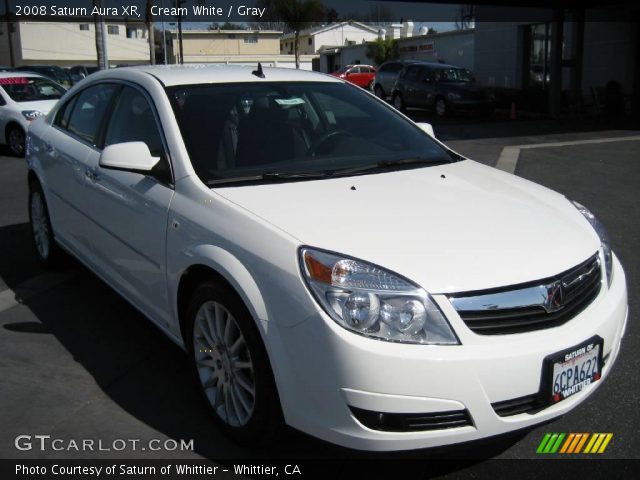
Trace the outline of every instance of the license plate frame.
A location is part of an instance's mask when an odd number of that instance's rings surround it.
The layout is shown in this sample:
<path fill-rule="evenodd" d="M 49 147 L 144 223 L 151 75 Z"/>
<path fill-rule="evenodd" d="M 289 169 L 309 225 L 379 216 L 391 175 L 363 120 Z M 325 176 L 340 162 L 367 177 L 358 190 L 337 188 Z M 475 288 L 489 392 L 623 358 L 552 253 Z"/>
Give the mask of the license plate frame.
<path fill-rule="evenodd" d="M 603 363 L 603 357 L 604 341 L 600 336 L 596 335 L 577 345 L 549 355 L 543 360 L 543 374 L 541 384 L 541 391 L 548 405 L 553 405 L 562 401 L 580 392 L 587 386 L 601 379 Z M 597 360 L 597 371 L 580 382 L 580 387 L 568 393 L 554 391 L 554 366 L 570 362 L 576 363 L 579 358 L 585 356 L 595 348 L 599 349 L 596 356 Z M 573 356 L 573 358 L 567 360 L 567 356 Z"/>

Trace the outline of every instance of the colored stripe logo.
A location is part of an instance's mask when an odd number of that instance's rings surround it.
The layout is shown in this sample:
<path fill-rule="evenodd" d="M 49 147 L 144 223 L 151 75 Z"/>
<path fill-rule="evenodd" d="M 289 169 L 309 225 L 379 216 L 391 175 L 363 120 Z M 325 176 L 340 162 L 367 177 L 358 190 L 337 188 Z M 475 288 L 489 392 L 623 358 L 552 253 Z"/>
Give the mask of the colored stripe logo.
<path fill-rule="evenodd" d="M 604 453 L 613 436 L 613 433 L 546 433 L 538 446 L 536 453 L 541 454 L 600 454 Z"/>

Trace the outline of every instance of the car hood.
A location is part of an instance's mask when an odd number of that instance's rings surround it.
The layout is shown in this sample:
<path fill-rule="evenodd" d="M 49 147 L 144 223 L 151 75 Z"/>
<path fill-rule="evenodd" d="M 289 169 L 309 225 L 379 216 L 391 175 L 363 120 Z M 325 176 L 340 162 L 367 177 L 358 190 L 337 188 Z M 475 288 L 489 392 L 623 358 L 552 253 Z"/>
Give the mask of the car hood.
<path fill-rule="evenodd" d="M 216 189 L 218 193 L 292 235 L 302 244 L 342 253 L 377 264 L 411 279 L 432 293 L 448 293 L 477 290 L 510 285 L 541 279 L 560 273 L 582 262 L 598 250 L 600 242 L 590 225 L 564 196 L 528 181 L 469 160 L 448 165 L 332 179 Z"/>
<path fill-rule="evenodd" d="M 21 110 L 36 110 L 42 112 L 43 114 L 47 114 L 59 100 L 41 100 L 37 101 L 15 102 Z"/>

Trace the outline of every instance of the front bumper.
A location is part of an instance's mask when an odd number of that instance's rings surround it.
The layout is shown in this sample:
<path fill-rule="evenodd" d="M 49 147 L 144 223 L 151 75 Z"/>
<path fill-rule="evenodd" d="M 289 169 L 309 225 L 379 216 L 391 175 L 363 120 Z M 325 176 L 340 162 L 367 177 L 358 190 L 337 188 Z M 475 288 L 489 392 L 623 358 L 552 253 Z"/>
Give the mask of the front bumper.
<path fill-rule="evenodd" d="M 385 451 L 425 448 L 469 441 L 496 435 L 541 423 L 566 413 L 584 400 L 605 381 L 618 355 L 628 315 L 626 281 L 621 265 L 614 256 L 614 275 L 610 289 L 604 287 L 590 306 L 566 324 L 550 329 L 514 335 L 482 336 L 469 330 L 443 295 L 434 296 L 461 340 L 461 346 L 429 346 L 400 344 L 371 339 L 347 331 L 321 312 L 293 327 L 277 329 L 285 352 L 274 366 L 275 371 L 286 370 L 287 384 L 278 383 L 286 421 L 291 426 L 328 441 L 355 449 Z M 579 344 L 596 334 L 604 339 L 604 356 L 606 360 L 601 379 L 566 400 L 537 412 L 500 417 L 491 404 L 534 394 L 540 389 L 543 360 L 546 356 Z M 376 412 L 407 414 L 422 414 L 466 410 L 472 420 L 468 426 L 421 431 L 381 431 L 366 427 L 356 419 L 350 407 Z"/>

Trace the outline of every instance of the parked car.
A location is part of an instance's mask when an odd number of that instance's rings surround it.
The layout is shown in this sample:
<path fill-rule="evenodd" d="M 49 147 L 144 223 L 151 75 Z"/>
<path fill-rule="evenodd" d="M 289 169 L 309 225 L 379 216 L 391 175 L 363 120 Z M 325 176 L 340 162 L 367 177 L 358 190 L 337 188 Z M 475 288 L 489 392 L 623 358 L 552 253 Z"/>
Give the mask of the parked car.
<path fill-rule="evenodd" d="M 14 68 L 14 71 L 29 72 L 36 73 L 49 78 L 66 88 L 69 88 L 73 83 L 73 82 L 68 72 L 61 67 L 53 65 L 25 65 Z"/>
<path fill-rule="evenodd" d="M 345 80 L 356 85 L 366 89 L 372 90 L 373 85 L 373 81 L 375 77 L 376 71 L 375 67 L 367 65 L 348 65 L 331 74 L 331 75 Z"/>
<path fill-rule="evenodd" d="M 33 120 L 47 113 L 64 93 L 65 89 L 56 83 L 37 74 L 18 72 L 0 72 L 0 139 L 6 144 L 13 155 L 23 157 L 25 148 L 25 133 Z"/>
<path fill-rule="evenodd" d="M 392 93 L 392 101 L 397 110 L 402 110 L 408 107 L 412 107 L 432 109 L 440 117 L 455 113 L 470 112 L 488 115 L 492 114 L 494 109 L 494 97 L 487 89 L 478 85 L 472 73 L 467 69 L 446 64 L 419 62 L 407 66 L 400 72 Z"/>
<path fill-rule="evenodd" d="M 373 90 L 376 96 L 382 99 L 390 97 L 399 74 L 405 66 L 416 62 L 413 60 L 390 60 L 380 65 L 377 69 L 374 80 L 374 85 Z"/>
<path fill-rule="evenodd" d="M 283 422 L 327 441 L 357 449 L 404 450 L 470 441 L 536 425 L 566 414 L 593 393 L 609 375 L 619 353 L 628 313 L 625 275 L 603 227 L 587 208 L 539 185 L 462 157 L 434 139 L 429 125 L 415 123 L 375 96 L 330 76 L 301 70 L 224 66 L 163 68 L 149 66 L 97 72 L 72 88 L 46 118 L 34 122 L 28 133 L 29 212 L 37 257 L 44 266 L 56 265 L 64 250 L 81 260 L 186 351 L 205 404 L 222 430 L 240 442 L 263 441 L 273 437 Z"/>
<path fill-rule="evenodd" d="M 79 81 L 100 70 L 100 68 L 94 65 L 74 65 L 73 67 L 69 67 L 68 71 L 72 81 L 74 85 L 79 82 Z"/>

